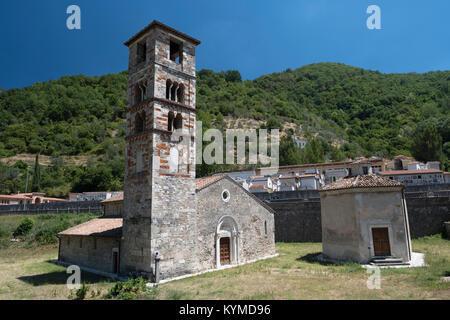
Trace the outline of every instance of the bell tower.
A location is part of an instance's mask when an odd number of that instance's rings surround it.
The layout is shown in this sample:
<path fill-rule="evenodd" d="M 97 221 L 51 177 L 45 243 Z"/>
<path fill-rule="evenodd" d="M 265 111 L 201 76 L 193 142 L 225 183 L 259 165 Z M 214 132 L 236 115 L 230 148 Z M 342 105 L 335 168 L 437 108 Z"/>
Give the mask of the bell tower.
<path fill-rule="evenodd" d="M 195 239 L 196 222 L 195 175 L 195 122 L 196 118 L 195 99 L 196 76 L 195 69 L 195 47 L 201 42 L 158 21 L 154 21 L 125 43 L 129 50 L 128 101 L 126 121 L 126 138 L 123 227 L 120 254 L 120 273 L 138 272 L 154 276 L 155 262 L 159 261 L 160 279 L 193 272 L 196 268 Z"/>

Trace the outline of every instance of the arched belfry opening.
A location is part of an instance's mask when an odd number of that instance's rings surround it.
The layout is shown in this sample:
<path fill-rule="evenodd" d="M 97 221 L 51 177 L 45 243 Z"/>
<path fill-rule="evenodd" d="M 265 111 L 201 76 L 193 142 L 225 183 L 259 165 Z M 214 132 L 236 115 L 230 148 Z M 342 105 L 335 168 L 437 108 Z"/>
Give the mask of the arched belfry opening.
<path fill-rule="evenodd" d="M 175 101 L 176 101 L 176 95 L 178 87 L 178 83 L 177 82 L 173 82 L 172 87 L 171 85 L 170 96 L 170 100 Z"/>
<path fill-rule="evenodd" d="M 170 100 L 170 95 L 172 86 L 172 82 L 169 78 L 166 82 L 166 99 Z"/>
<path fill-rule="evenodd" d="M 238 225 L 232 217 L 228 216 L 223 216 L 219 221 L 216 230 L 215 238 L 216 246 L 216 267 L 218 268 L 225 265 L 235 264 L 239 264 L 239 232 Z"/>
<path fill-rule="evenodd" d="M 184 103 L 184 85 L 182 84 L 180 84 L 177 91 L 177 102 L 182 103 Z"/>
<path fill-rule="evenodd" d="M 173 128 L 175 116 L 173 111 L 169 111 L 168 116 L 168 131 L 173 131 Z"/>
<path fill-rule="evenodd" d="M 178 112 L 175 118 L 174 123 L 174 129 L 178 129 L 181 130 L 182 128 L 182 121 L 183 123 L 182 114 L 179 112 Z"/>
<path fill-rule="evenodd" d="M 142 113 L 138 113 L 136 114 L 135 123 L 135 132 L 136 134 L 144 131 L 145 127 L 145 118 L 146 116 L 144 110 Z"/>

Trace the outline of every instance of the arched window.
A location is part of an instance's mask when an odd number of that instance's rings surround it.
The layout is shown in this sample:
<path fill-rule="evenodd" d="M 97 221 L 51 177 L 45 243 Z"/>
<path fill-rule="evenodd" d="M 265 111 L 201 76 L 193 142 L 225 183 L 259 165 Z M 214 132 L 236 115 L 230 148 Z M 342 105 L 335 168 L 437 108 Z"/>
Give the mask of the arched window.
<path fill-rule="evenodd" d="M 142 114 L 138 113 L 136 116 L 135 123 L 135 132 L 136 134 L 141 132 L 144 130 L 145 116 L 145 112 L 142 112 Z"/>
<path fill-rule="evenodd" d="M 168 118 L 168 131 L 173 131 L 174 119 L 175 118 L 174 113 L 173 111 L 169 111 Z"/>
<path fill-rule="evenodd" d="M 177 113 L 177 114 L 174 121 L 174 129 L 182 129 L 182 117 L 181 113 Z"/>
<path fill-rule="evenodd" d="M 182 103 L 184 103 L 184 85 L 182 84 L 180 84 L 178 88 L 177 95 L 177 102 Z"/>
<path fill-rule="evenodd" d="M 135 87 L 135 102 L 136 104 L 141 102 L 145 100 L 147 97 L 147 86 L 145 82 L 144 82 L 137 84 Z"/>
<path fill-rule="evenodd" d="M 172 84 L 172 82 L 169 78 L 166 82 L 166 99 L 170 99 L 170 95 Z"/>
<path fill-rule="evenodd" d="M 178 83 L 174 82 L 172 85 L 171 90 L 170 100 L 175 101 L 176 99 L 176 92 L 178 87 Z"/>

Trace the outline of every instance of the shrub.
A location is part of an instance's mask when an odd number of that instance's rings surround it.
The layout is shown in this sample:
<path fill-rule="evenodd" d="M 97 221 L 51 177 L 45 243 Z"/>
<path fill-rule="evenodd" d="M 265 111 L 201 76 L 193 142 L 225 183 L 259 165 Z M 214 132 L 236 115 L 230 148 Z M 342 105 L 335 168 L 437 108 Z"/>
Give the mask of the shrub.
<path fill-rule="evenodd" d="M 27 235 L 32 229 L 34 225 L 34 221 L 28 217 L 25 217 L 17 227 L 14 232 L 13 235 L 14 237 L 23 236 Z"/>
<path fill-rule="evenodd" d="M 36 233 L 35 238 L 35 239 L 40 245 L 53 244 L 57 242 L 57 234 L 62 231 L 68 229 L 71 225 L 69 221 L 64 220 L 59 223 L 55 226 L 41 229 Z"/>
<path fill-rule="evenodd" d="M 104 297 L 104 298 L 108 299 L 115 298 L 119 299 L 128 300 L 136 299 L 138 294 L 144 292 L 148 289 L 145 284 L 145 280 L 141 277 L 135 279 L 131 279 L 125 282 L 116 282 L 114 286 L 110 290 Z"/>

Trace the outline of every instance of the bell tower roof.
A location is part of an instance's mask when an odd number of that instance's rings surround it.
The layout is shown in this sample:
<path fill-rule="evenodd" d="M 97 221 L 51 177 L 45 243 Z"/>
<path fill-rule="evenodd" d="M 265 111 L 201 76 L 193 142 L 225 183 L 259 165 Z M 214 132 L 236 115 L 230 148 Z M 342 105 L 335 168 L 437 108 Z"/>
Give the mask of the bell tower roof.
<path fill-rule="evenodd" d="M 177 36 L 186 40 L 193 43 L 194 45 L 198 45 L 202 42 L 188 35 L 168 26 L 156 20 L 152 22 L 147 26 L 132 37 L 123 44 L 128 47 L 151 30 L 155 28 L 159 28 L 170 33 L 172 33 Z"/>

